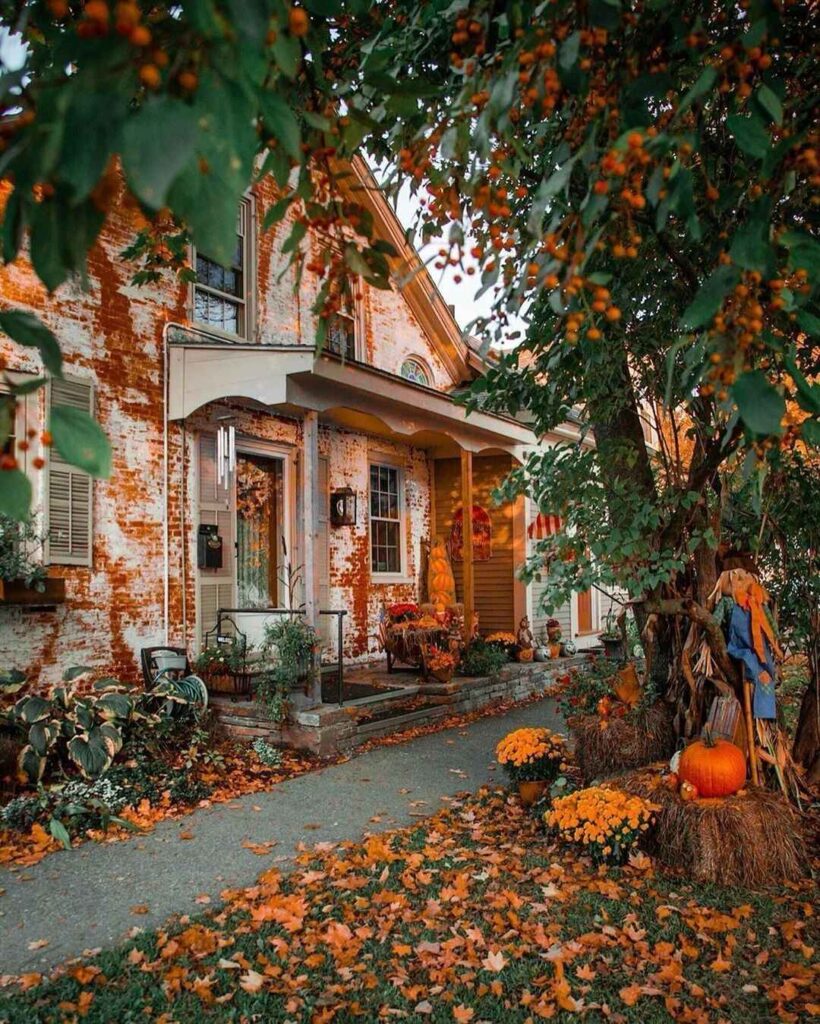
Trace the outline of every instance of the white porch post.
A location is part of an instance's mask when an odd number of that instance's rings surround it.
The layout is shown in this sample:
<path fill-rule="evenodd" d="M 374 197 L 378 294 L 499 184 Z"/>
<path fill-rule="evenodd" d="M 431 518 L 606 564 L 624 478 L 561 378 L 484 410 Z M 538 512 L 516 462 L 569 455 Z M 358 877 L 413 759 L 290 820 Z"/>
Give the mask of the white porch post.
<path fill-rule="evenodd" d="M 317 411 L 307 411 L 304 416 L 304 428 L 303 461 L 301 478 L 302 502 L 302 567 L 306 623 L 315 628 L 318 624 L 317 552 L 319 528 L 319 492 L 318 415 Z M 321 678 L 317 663 L 311 675 L 309 686 L 309 696 L 316 701 L 321 701 Z"/>

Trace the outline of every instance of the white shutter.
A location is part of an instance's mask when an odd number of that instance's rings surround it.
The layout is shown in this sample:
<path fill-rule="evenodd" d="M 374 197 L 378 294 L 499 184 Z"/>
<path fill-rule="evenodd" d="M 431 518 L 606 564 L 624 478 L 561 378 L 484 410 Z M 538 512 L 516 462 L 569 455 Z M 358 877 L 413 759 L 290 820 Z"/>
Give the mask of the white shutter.
<path fill-rule="evenodd" d="M 47 491 L 45 503 L 48 538 L 46 544 L 46 560 L 51 563 L 92 566 L 92 521 L 93 483 L 89 474 L 65 461 L 55 448 L 51 447 L 48 454 Z M 94 398 L 93 385 L 83 381 L 56 378 L 49 381 L 48 396 L 49 412 L 57 406 L 74 407 L 94 415 Z"/>
<path fill-rule="evenodd" d="M 200 643 L 204 642 L 205 634 L 216 625 L 218 608 L 234 606 L 235 559 L 234 529 L 235 517 L 233 495 L 233 488 L 218 484 L 216 462 L 216 434 L 201 433 L 198 440 L 198 469 L 199 523 L 216 524 L 223 543 L 223 561 L 221 569 L 198 569 L 198 599 L 197 618 Z"/>

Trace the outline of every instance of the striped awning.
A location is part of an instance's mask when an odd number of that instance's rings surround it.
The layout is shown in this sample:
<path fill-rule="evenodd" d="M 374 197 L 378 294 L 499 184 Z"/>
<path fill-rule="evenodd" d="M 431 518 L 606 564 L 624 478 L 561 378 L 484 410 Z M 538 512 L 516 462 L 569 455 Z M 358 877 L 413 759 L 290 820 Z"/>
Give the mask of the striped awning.
<path fill-rule="evenodd" d="M 559 532 L 562 528 L 563 524 L 560 516 L 550 514 L 538 513 L 534 520 L 528 525 L 527 532 L 529 539 L 534 540 L 542 540 Z"/>

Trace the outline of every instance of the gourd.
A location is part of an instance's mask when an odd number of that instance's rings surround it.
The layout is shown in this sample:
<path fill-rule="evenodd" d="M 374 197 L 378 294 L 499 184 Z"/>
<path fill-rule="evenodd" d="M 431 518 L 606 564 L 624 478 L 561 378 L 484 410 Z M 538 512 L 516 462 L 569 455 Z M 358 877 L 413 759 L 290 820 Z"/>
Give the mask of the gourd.
<path fill-rule="evenodd" d="M 687 781 L 682 781 L 680 787 L 680 797 L 685 802 L 696 800 L 699 795 L 697 788 L 691 783 Z"/>
<path fill-rule="evenodd" d="M 691 744 L 682 751 L 677 772 L 681 779 L 696 787 L 700 797 L 707 798 L 730 796 L 743 787 L 746 779 L 746 759 L 741 749 L 729 741 L 722 739 L 715 740 L 708 725 L 704 731 L 704 738 Z"/>
<path fill-rule="evenodd" d="M 437 609 L 442 610 L 455 604 L 455 582 L 445 543 L 437 536 L 431 546 L 428 565 L 428 593 L 430 602 L 435 605 Z"/>

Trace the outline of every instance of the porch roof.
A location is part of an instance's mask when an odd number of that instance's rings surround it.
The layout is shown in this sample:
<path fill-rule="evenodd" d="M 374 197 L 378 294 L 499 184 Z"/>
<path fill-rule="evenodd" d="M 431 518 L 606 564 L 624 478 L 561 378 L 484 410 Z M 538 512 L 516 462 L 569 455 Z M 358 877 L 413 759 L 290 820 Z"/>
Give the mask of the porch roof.
<path fill-rule="evenodd" d="M 183 419 L 209 402 L 242 397 L 262 404 L 279 413 L 296 414 L 308 410 L 317 412 L 321 420 L 344 428 L 399 439 L 440 456 L 454 455 L 461 449 L 476 453 L 488 450 L 506 451 L 518 458 L 538 444 L 538 438 L 528 426 L 512 418 L 479 411 L 470 414 L 447 393 L 420 385 L 365 364 L 318 353 L 310 346 L 219 343 L 186 340 L 173 342 L 169 347 L 168 414 L 171 420 Z M 564 437 L 574 436 L 568 424 Z"/>

